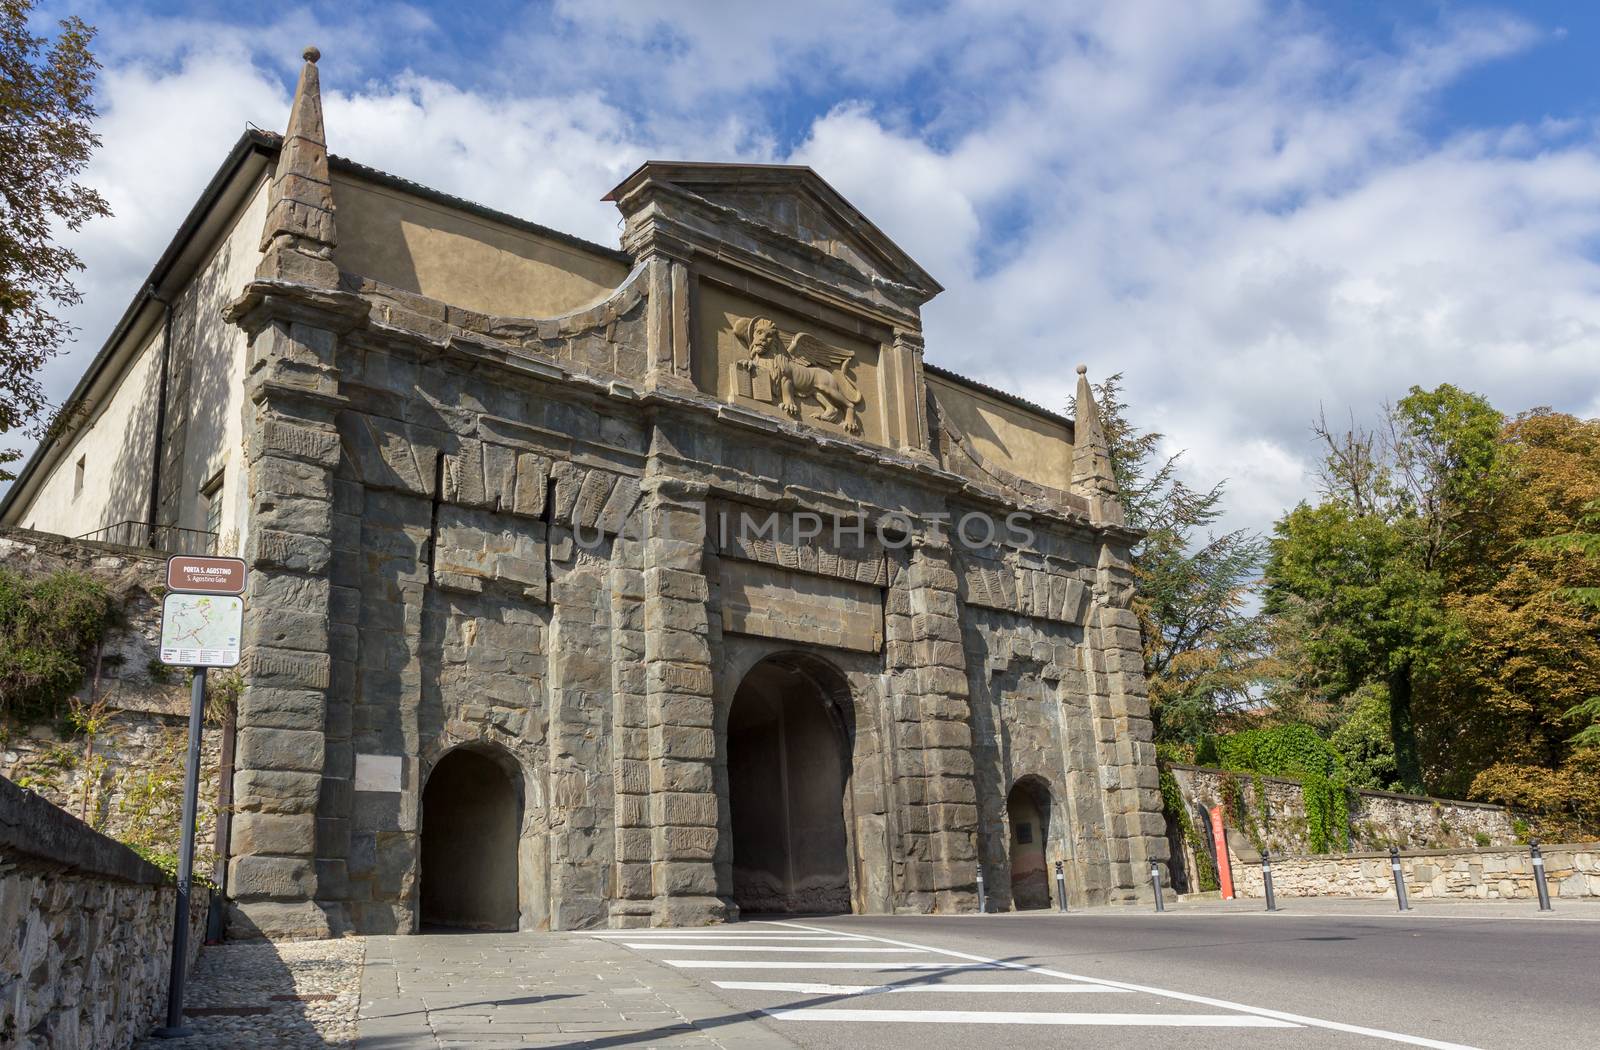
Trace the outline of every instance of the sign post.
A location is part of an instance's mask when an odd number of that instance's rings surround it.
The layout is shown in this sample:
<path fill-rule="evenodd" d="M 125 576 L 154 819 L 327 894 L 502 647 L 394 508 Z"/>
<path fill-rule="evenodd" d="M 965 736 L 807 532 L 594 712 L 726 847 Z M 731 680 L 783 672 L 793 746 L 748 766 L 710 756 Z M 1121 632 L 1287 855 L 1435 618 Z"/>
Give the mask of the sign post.
<path fill-rule="evenodd" d="M 193 1033 L 182 1024 L 196 819 L 201 738 L 207 667 L 232 667 L 239 663 L 242 628 L 246 563 L 236 558 L 173 556 L 167 564 L 168 593 L 164 601 L 160 641 L 161 663 L 193 669 L 175 914 L 166 1023 L 153 1034 L 163 1038 L 180 1038 Z"/>

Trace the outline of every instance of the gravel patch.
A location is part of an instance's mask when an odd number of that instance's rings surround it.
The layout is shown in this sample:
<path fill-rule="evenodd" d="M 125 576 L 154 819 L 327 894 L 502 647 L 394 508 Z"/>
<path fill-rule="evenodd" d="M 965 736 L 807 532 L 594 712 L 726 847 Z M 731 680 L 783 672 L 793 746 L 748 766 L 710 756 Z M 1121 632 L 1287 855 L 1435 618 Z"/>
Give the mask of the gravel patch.
<path fill-rule="evenodd" d="M 135 1044 L 137 1050 L 179 1050 L 183 1048 L 229 1048 L 250 1047 L 315 1048 L 352 1046 L 356 1035 L 365 940 L 361 938 L 274 943 L 254 942 L 204 946 L 186 989 L 186 1023 L 195 1033 L 183 1039 L 166 1040 L 147 1037 Z"/>

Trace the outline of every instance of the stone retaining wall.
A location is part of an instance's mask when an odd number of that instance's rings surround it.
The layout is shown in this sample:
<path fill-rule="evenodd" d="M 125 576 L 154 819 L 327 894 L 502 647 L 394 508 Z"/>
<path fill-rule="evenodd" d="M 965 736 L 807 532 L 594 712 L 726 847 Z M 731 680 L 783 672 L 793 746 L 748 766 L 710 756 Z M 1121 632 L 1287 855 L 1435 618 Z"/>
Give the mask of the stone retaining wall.
<path fill-rule="evenodd" d="M 1533 899 L 1537 897 L 1530 850 L 1524 847 L 1413 851 L 1400 854 L 1408 895 L 1418 899 Z M 1273 856 L 1272 863 L 1275 894 L 1286 897 L 1324 896 L 1394 898 L 1395 890 L 1387 851 L 1323 856 Z M 1600 897 L 1600 842 L 1544 846 L 1543 853 L 1550 896 L 1563 899 Z M 1263 889 L 1259 856 L 1251 852 L 1235 861 L 1233 877 L 1237 895 L 1245 897 L 1262 897 Z"/>
<path fill-rule="evenodd" d="M 0 526 L 0 565 L 29 579 L 68 569 L 93 577 L 108 589 L 116 614 L 92 657 L 74 702 L 97 709 L 102 726 L 94 736 L 51 722 L 21 725 L 0 720 L 0 775 L 39 795 L 114 838 L 175 853 L 189 704 L 187 674 L 181 669 L 162 670 L 157 659 L 166 555 L 149 549 L 73 539 Z M 222 730 L 209 724 L 203 728 L 196 871 L 214 872 L 215 817 Z M 210 671 L 213 697 L 229 672 Z"/>
<path fill-rule="evenodd" d="M 1350 813 L 1350 847 L 1356 851 L 1397 846 L 1403 850 L 1447 849 L 1517 845 L 1516 815 L 1499 805 L 1359 789 Z M 1300 784 L 1292 779 L 1236 773 L 1232 775 L 1246 815 L 1230 814 L 1227 820 L 1230 833 L 1238 831 L 1252 847 L 1257 838 L 1274 853 L 1297 854 L 1307 851 L 1304 799 Z M 1198 828 L 1205 810 L 1224 802 L 1223 781 L 1230 775 L 1221 770 L 1173 763 L 1170 767 Z M 1258 780 L 1266 796 L 1265 815 L 1255 793 Z M 1253 836 L 1244 825 L 1247 820 L 1255 825 Z"/>
<path fill-rule="evenodd" d="M 0 1046 L 29 1050 L 68 1048 L 120 1050 L 159 1022 L 167 995 L 175 888 L 161 871 L 124 846 L 99 833 L 47 801 L 0 776 Z M 203 938 L 209 893 L 202 889 L 194 894 L 190 925 L 190 966 Z"/>

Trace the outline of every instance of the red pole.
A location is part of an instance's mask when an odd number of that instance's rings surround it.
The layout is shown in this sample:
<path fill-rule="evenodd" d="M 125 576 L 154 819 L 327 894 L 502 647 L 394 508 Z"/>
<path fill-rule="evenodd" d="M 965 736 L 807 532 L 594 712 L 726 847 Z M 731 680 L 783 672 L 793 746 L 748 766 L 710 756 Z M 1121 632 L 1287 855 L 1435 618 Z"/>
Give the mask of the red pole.
<path fill-rule="evenodd" d="M 1216 847 L 1216 864 L 1222 899 L 1233 899 L 1235 895 L 1231 875 L 1231 870 L 1223 818 L 1223 806 L 1213 806 L 1209 811 L 1211 822 L 1213 841 Z"/>

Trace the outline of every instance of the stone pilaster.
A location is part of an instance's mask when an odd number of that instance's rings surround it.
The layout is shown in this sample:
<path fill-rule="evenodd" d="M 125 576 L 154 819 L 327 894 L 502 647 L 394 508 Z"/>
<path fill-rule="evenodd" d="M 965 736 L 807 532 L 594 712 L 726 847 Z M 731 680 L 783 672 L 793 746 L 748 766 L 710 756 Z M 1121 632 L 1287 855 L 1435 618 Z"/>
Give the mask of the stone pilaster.
<path fill-rule="evenodd" d="M 552 533 L 548 703 L 550 924 L 552 929 L 587 928 L 606 924 L 613 836 L 606 834 L 613 794 L 610 739 L 612 671 L 609 656 L 609 601 L 605 592 L 610 568 L 601 558 L 581 550 L 560 527 Z"/>
<path fill-rule="evenodd" d="M 890 681 L 902 847 L 901 907 L 913 911 L 962 911 L 975 907 L 977 809 L 968 683 L 959 614 L 954 553 L 946 536 L 922 536 L 890 582 L 886 620 L 886 664 Z"/>
<path fill-rule="evenodd" d="M 1094 655 L 1093 694 L 1108 819 L 1111 832 L 1110 857 L 1118 885 L 1147 897 L 1150 861 L 1165 863 L 1169 856 L 1154 747 L 1138 617 L 1129 606 L 1134 590 L 1133 568 L 1125 547 L 1103 542 L 1100 547 L 1091 635 Z"/>
<path fill-rule="evenodd" d="M 614 846 L 613 892 L 610 907 L 611 926 L 648 926 L 654 913 L 649 790 L 650 781 L 648 707 L 645 663 L 645 577 L 641 566 L 642 548 L 638 541 L 620 538 L 616 541 L 610 588 L 613 674 L 612 714 Z"/>
<path fill-rule="evenodd" d="M 924 341 L 920 332 L 896 328 L 892 342 L 885 344 L 883 358 L 884 381 L 891 395 L 889 400 L 893 407 L 894 418 L 888 421 L 891 439 L 901 452 L 932 463 L 923 367 Z"/>
<path fill-rule="evenodd" d="M 341 452 L 334 416 L 342 404 L 334 360 L 339 334 L 364 314 L 364 304 L 339 295 L 292 288 L 280 296 L 272 285 L 257 283 L 228 312 L 251 335 L 246 382 L 245 457 L 249 511 L 244 556 L 250 566 L 241 670 L 246 685 L 240 698 L 229 884 L 238 907 L 234 932 L 282 937 L 324 936 L 343 928 L 342 910 L 330 916 L 319 900 L 318 818 L 324 792 L 329 706 L 336 658 L 348 658 L 346 638 L 333 624 L 331 572 L 335 474 Z"/>
<path fill-rule="evenodd" d="M 718 842 L 719 809 L 714 772 L 716 746 L 709 631 L 709 587 L 704 572 L 706 525 L 705 486 L 656 476 L 645 481 L 643 505 L 644 676 L 652 883 L 655 925 L 689 925 L 722 920 L 728 908 L 718 894 L 715 865 Z"/>

